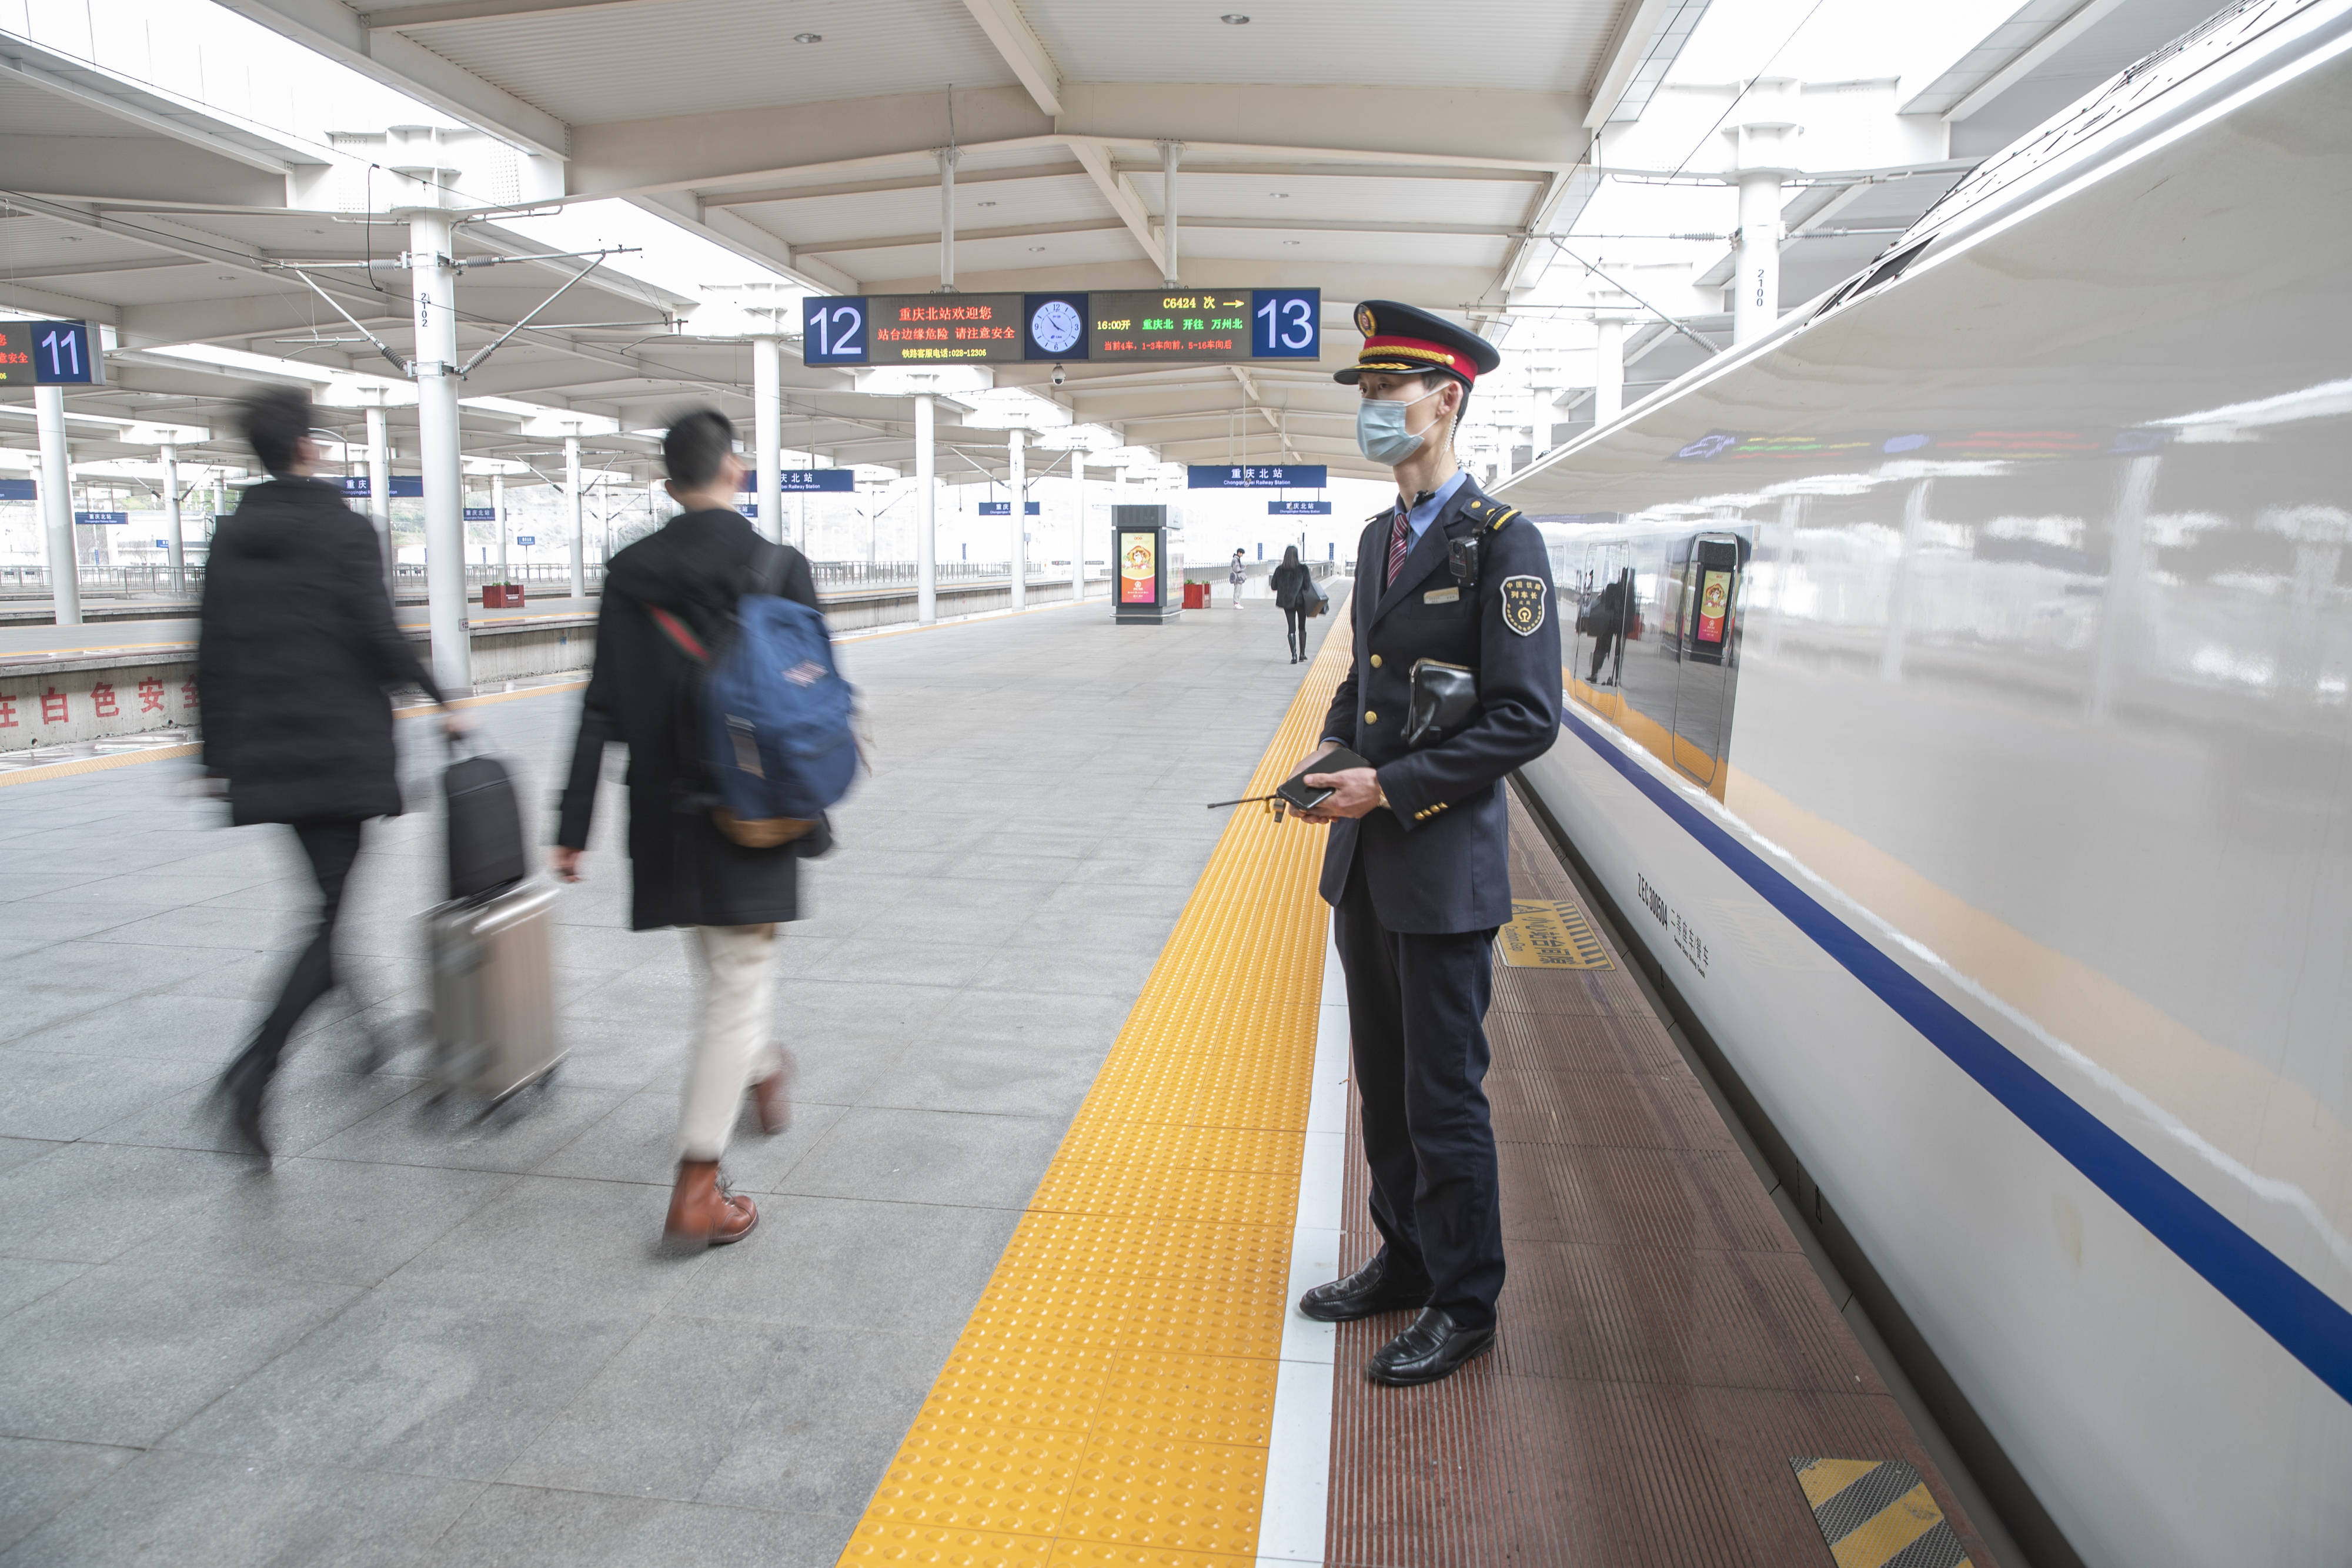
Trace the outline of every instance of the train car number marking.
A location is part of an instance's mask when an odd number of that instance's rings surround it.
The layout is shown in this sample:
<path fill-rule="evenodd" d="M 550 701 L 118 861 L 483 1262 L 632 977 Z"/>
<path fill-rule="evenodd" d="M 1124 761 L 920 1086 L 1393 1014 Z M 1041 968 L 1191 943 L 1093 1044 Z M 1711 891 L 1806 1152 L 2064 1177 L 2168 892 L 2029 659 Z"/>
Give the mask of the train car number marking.
<path fill-rule="evenodd" d="M 1695 966 L 1703 979 L 1706 975 L 1711 958 L 1709 946 L 1691 925 L 1672 908 L 1662 894 L 1642 875 L 1637 874 L 1637 902 L 1652 915 L 1667 933 L 1679 951 Z"/>

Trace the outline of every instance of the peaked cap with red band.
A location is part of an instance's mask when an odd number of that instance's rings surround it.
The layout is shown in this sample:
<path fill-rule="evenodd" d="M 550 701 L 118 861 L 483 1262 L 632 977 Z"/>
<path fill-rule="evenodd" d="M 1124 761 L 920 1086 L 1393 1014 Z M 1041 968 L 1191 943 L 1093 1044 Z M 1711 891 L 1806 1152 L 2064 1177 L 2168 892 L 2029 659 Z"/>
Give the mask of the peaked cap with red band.
<path fill-rule="evenodd" d="M 1335 381 L 1353 385 L 1361 373 L 1415 374 L 1435 371 L 1452 374 L 1471 386 L 1477 375 L 1495 370 L 1500 362 L 1499 351 L 1481 337 L 1433 313 L 1391 300 L 1367 300 L 1357 306 L 1354 320 L 1366 340 L 1356 364 L 1335 372 Z"/>

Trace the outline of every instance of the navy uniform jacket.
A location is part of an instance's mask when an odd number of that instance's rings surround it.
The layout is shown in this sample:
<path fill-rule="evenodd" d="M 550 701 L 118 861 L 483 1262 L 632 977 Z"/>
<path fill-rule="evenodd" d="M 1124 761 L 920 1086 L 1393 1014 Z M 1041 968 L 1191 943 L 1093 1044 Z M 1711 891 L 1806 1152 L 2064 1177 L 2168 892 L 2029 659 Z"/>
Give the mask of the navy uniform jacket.
<path fill-rule="evenodd" d="M 1355 855 L 1363 855 L 1368 887 L 1381 926 L 1401 933 L 1463 933 L 1499 926 L 1512 918 L 1504 777 L 1549 749 L 1559 731 L 1562 681 L 1559 637 L 1547 549 L 1538 529 L 1465 479 L 1411 549 L 1393 585 L 1381 591 L 1395 508 L 1370 519 L 1360 543 L 1352 602 L 1353 659 L 1320 732 L 1350 746 L 1374 765 L 1390 806 L 1330 826 L 1320 888 L 1328 902 L 1340 901 Z M 1402 743 L 1412 663 L 1423 657 L 1475 670 L 1479 709 L 1469 726 L 1442 744 L 1409 751 Z M 1478 539 L 1477 578 L 1459 583 L 1449 566 L 1453 540 Z"/>

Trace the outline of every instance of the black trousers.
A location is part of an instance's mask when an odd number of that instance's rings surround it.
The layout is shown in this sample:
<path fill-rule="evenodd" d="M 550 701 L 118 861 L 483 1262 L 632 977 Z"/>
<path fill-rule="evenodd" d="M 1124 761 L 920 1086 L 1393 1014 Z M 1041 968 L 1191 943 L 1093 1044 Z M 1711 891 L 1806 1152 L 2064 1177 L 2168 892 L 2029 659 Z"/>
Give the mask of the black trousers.
<path fill-rule="evenodd" d="M 291 1033 L 304 1013 L 333 986 L 332 940 L 346 883 L 361 846 L 362 823 L 356 820 L 321 820 L 295 822 L 292 828 L 309 861 L 320 893 L 320 918 L 312 939 L 296 957 L 273 1008 L 241 1060 L 259 1061 L 273 1072 Z"/>
<path fill-rule="evenodd" d="M 1430 1281 L 1432 1302 L 1466 1327 L 1491 1325 L 1505 1273 L 1496 1147 L 1483 1081 L 1492 1055 L 1482 1024 L 1491 998 L 1492 930 L 1439 935 L 1396 933 L 1382 928 L 1372 904 L 1360 850 L 1334 916 L 1334 940 L 1346 975 L 1355 1079 L 1360 1100 L 1364 1153 L 1371 1176 L 1370 1209 L 1394 1278 Z"/>
<path fill-rule="evenodd" d="M 1301 656 L 1304 653 L 1307 637 L 1307 614 L 1303 608 L 1294 607 L 1284 610 L 1291 653 Z"/>

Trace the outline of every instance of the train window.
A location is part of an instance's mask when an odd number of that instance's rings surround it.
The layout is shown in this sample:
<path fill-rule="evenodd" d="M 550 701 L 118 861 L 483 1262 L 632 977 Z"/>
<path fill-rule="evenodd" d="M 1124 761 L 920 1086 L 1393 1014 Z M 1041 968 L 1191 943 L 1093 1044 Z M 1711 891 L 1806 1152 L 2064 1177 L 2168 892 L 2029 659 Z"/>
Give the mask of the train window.
<path fill-rule="evenodd" d="M 1591 544 L 1584 549 L 1575 577 L 1575 617 L 1569 659 L 1572 680 L 1581 685 L 1584 699 L 1601 706 L 1600 693 L 1619 686 L 1625 643 L 1633 627 L 1635 590 L 1631 544 L 1620 541 Z"/>

